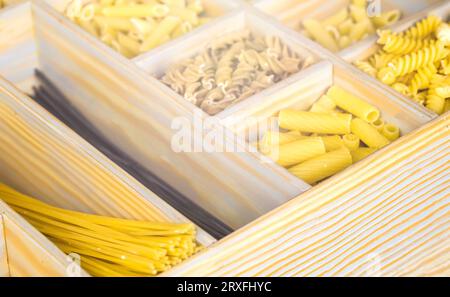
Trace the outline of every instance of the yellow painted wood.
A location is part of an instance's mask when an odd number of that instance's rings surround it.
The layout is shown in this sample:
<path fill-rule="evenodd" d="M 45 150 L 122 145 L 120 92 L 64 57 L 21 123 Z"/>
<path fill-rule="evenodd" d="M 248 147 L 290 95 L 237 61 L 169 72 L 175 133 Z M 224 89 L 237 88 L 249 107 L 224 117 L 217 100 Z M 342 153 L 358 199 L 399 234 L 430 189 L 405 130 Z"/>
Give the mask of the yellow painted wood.
<path fill-rule="evenodd" d="M 170 276 L 359 276 L 450 276 L 450 195 L 448 191 L 450 171 L 450 113 L 447 114 L 400 140 L 388 149 L 384 149 L 359 163 L 347 171 L 334 177 L 238 231 L 196 256 L 166 274 Z"/>

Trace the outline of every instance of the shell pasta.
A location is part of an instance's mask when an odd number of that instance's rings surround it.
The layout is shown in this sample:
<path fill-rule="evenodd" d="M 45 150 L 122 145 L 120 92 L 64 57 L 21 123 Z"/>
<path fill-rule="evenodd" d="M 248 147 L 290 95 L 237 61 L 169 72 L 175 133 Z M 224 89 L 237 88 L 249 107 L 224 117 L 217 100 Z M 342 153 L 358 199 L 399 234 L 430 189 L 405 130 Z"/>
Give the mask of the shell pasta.
<path fill-rule="evenodd" d="M 281 131 L 267 131 L 259 144 L 260 152 L 270 158 L 279 165 L 287 169 L 290 173 L 311 184 L 319 182 L 343 170 L 396 140 L 402 135 L 399 128 L 392 124 L 388 123 L 382 118 L 380 110 L 347 90 L 339 86 L 331 86 L 325 95 L 321 96 L 311 107 L 309 111 L 303 111 L 291 109 L 281 110 L 278 114 L 278 123 Z M 449 90 L 439 89 L 441 93 Z"/>

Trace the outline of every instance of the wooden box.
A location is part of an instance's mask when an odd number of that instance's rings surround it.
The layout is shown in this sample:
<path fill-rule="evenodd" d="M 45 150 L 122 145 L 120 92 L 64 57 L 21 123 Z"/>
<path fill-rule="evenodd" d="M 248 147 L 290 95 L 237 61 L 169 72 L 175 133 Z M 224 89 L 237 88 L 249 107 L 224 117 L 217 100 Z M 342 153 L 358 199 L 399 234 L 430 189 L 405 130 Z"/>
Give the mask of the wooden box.
<path fill-rule="evenodd" d="M 319 17 L 330 15 L 347 1 L 338 1 L 332 6 L 323 6 L 323 1 L 305 1 L 295 12 L 299 17 L 285 23 L 282 11 L 289 1 L 255 1 L 251 5 L 238 1 L 207 1 L 215 20 L 183 36 L 133 59 L 127 59 L 70 21 L 61 13 L 69 1 L 63 0 L 33 1 L 10 6 L 0 11 L 0 106 L 9 117 L 0 119 L 0 137 L 6 145 L 0 146 L 0 181 L 58 206 L 93 213 L 129 218 L 184 222 L 189 221 L 26 96 L 38 82 L 33 74 L 35 69 L 42 71 L 80 112 L 112 142 L 146 168 L 234 229 L 234 233 L 218 242 L 199 228 L 198 241 L 208 248 L 163 275 L 170 276 L 282 276 L 445 275 L 449 275 L 448 258 L 448 175 L 449 114 L 440 118 L 347 63 L 374 51 L 374 36 L 336 55 L 292 30 L 293 22 L 312 12 Z M 204 119 L 208 116 L 158 80 L 170 64 L 193 55 L 214 36 L 243 28 L 280 37 L 297 51 L 311 55 L 314 63 L 306 69 L 219 114 L 226 132 L 225 142 L 237 148 L 235 152 L 175 152 L 172 143 L 174 119 Z M 334 82 L 381 109 L 384 118 L 401 128 L 403 137 L 390 145 L 313 188 L 250 148 L 248 144 L 257 140 L 257 136 L 239 137 L 252 126 L 244 120 L 253 117 L 263 122 L 285 108 L 308 109 Z M 0 201 L 0 275 L 67 275 L 67 257 L 16 213 Z M 387 7 L 404 8 L 406 17 L 398 28 L 423 17 L 422 8 L 448 15 L 448 5 L 431 1 L 415 1 L 413 6 L 401 1 L 385 1 Z M 211 131 L 193 120 L 191 130 L 200 129 L 199 137 L 205 137 Z M 201 145 L 201 140 L 194 140 L 193 145 Z"/>

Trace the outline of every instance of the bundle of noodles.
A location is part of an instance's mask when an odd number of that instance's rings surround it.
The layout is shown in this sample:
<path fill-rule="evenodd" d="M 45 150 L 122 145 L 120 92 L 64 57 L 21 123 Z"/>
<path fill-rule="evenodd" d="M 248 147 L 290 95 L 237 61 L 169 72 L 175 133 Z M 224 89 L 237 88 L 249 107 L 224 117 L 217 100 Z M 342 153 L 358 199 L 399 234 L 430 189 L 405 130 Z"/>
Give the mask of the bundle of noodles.
<path fill-rule="evenodd" d="M 198 226 L 216 239 L 220 239 L 232 233 L 232 229 L 207 211 L 170 186 L 152 172 L 148 170 L 125 153 L 112 143 L 85 118 L 71 103 L 40 71 L 36 71 L 36 76 L 39 80 L 40 86 L 34 89 L 33 99 L 41 105 L 92 145 L 149 189 L 156 194 Z"/>
<path fill-rule="evenodd" d="M 195 240 L 195 227 L 191 224 L 180 224 L 137 221 L 100 216 L 61 209 L 19 193 L 5 185 L 0 184 L 0 197 L 39 231 L 44 234 L 64 252 L 68 254 L 74 253 L 79 255 L 81 259 L 81 267 L 94 276 L 154 276 L 167 270 L 191 256 L 200 249 Z"/>

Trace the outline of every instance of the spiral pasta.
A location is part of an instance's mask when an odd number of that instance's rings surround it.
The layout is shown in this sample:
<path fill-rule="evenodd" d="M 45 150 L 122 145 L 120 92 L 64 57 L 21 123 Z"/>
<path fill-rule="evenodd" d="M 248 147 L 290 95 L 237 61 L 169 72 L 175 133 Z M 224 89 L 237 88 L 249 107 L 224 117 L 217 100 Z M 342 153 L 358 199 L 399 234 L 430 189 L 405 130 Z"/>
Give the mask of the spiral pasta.
<path fill-rule="evenodd" d="M 412 53 L 394 60 L 388 66 L 381 69 L 378 73 L 378 78 L 383 82 L 387 84 L 391 84 L 395 82 L 396 78 L 413 72 L 423 67 L 431 64 L 446 57 L 450 51 L 445 48 L 442 42 L 438 41 L 436 43 L 424 48 L 417 52 Z"/>
<path fill-rule="evenodd" d="M 125 56 L 131 58 L 154 48 L 170 40 L 189 32 L 208 21 L 202 1 L 194 0 L 154 0 L 150 1 L 144 0 L 114 1 L 92 0 L 72 0 L 65 9 L 66 16 L 88 32 L 92 34 L 109 46 Z"/>
<path fill-rule="evenodd" d="M 183 96 L 187 100 L 199 107 L 210 115 L 214 115 L 239 102 L 277 83 L 310 65 L 313 61 L 313 57 L 308 55 L 302 56 L 292 50 L 278 38 L 273 36 L 257 36 L 247 30 L 228 34 L 211 42 L 201 53 L 176 65 L 171 66 L 161 79 L 161 81 Z"/>
<path fill-rule="evenodd" d="M 381 116 L 381 112 L 375 107 L 367 103 L 350 92 L 338 86 L 333 86 L 312 105 L 309 111 L 302 111 L 291 109 L 281 110 L 278 115 L 279 128 L 290 132 L 276 132 L 270 131 L 266 133 L 259 144 L 260 152 L 268 156 L 277 163 L 287 169 L 292 174 L 311 184 L 321 181 L 344 169 L 354 163 L 359 161 L 399 138 L 401 133 L 399 128 L 385 121 Z M 438 77 L 433 80 L 435 84 L 443 85 L 443 79 Z"/>
<path fill-rule="evenodd" d="M 414 101 L 425 106 L 438 114 L 445 112 L 446 99 L 444 94 L 445 86 L 438 87 L 431 82 L 437 74 L 447 77 L 450 73 L 450 26 L 438 17 L 432 15 L 422 20 L 406 31 L 401 33 L 395 33 L 389 30 L 378 31 L 379 37 L 377 43 L 383 47 L 365 61 L 355 61 L 355 66 L 370 75 L 374 76 L 400 93 L 409 97 Z"/>
<path fill-rule="evenodd" d="M 334 52 L 341 50 L 365 38 L 369 35 L 374 33 L 376 29 L 390 25 L 398 21 L 401 17 L 401 12 L 397 10 L 386 11 L 375 17 L 369 17 L 367 13 L 367 0 L 354 1 L 346 7 L 338 11 L 334 14 L 323 20 L 309 19 L 303 21 L 299 29 L 308 36 L 326 48 Z M 425 29 L 421 26 L 420 33 Z"/>

